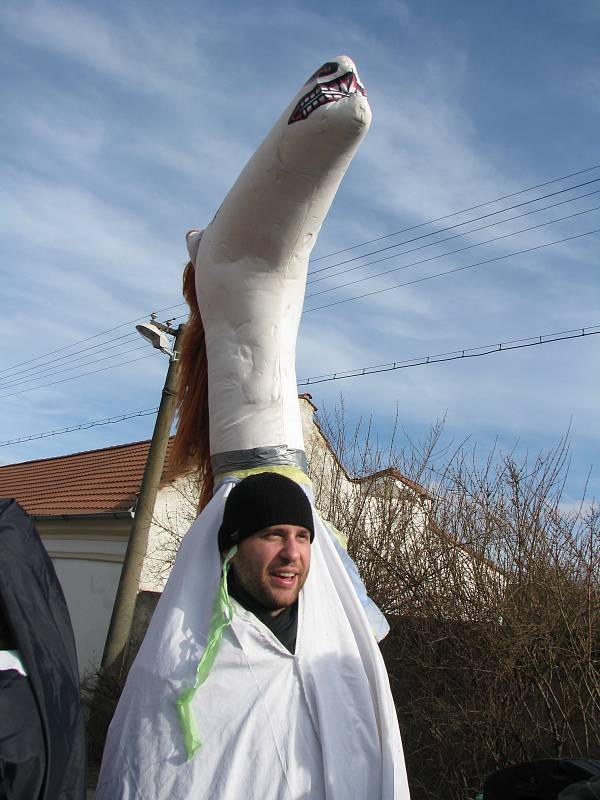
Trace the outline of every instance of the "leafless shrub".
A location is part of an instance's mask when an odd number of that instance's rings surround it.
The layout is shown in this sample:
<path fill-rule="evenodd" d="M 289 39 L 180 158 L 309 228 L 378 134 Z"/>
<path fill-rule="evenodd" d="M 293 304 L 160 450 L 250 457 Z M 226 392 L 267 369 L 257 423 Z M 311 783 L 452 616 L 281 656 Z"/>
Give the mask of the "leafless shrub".
<path fill-rule="evenodd" d="M 152 520 L 152 531 L 144 564 L 144 578 L 156 589 L 162 590 L 169 575 L 183 537 L 198 516 L 200 493 L 197 474 L 192 472 L 177 477 L 170 487 L 170 491 L 174 496 L 169 503 L 165 503 L 163 507 L 156 506 Z"/>
<path fill-rule="evenodd" d="M 349 536 L 348 548 L 372 597 L 390 617 L 392 632 L 382 645 L 400 717 L 413 798 L 473 798 L 487 774 L 507 764 L 545 756 L 600 757 L 599 606 L 599 508 L 585 505 L 567 512 L 561 503 L 568 457 L 567 441 L 530 462 L 493 452 L 483 464 L 460 447 L 454 452 L 440 451 L 440 426 L 435 427 L 427 442 L 400 450 L 393 439 L 383 448 L 375 439 L 367 423 L 348 435 L 342 413 L 319 422 L 337 452 L 337 460 L 328 463 L 317 441 L 310 454 L 318 504 L 334 525 Z"/>

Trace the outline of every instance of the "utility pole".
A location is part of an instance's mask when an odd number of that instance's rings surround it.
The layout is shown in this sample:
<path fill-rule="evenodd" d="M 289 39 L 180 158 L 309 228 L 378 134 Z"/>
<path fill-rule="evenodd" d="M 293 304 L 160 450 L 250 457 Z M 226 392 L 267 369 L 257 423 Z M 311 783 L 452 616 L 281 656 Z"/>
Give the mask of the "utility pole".
<path fill-rule="evenodd" d="M 185 325 L 181 325 L 175 330 L 152 319 L 151 326 L 137 326 L 141 333 L 148 338 L 148 334 L 139 328 L 156 327 L 162 332 L 175 336 L 172 353 L 155 343 L 155 347 L 170 353 L 170 361 L 148 453 L 147 460 L 112 613 L 101 665 L 102 676 L 115 684 L 120 683 L 127 643 L 129 641 L 135 606 L 156 498 L 164 466 L 170 431 L 175 412 L 178 369 L 177 352 Z"/>

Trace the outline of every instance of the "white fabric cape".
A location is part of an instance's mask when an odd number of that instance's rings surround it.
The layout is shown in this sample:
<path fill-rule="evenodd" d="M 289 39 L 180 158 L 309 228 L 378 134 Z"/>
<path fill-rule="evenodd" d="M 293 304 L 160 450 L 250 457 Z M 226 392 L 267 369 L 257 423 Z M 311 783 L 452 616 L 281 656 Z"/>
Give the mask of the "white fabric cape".
<path fill-rule="evenodd" d="M 292 656 L 257 618 L 234 602 L 234 621 L 225 633 L 210 675 L 195 695 L 192 705 L 203 748 L 188 762 L 174 704 L 183 690 L 193 685 L 198 662 L 202 656 L 220 574 L 220 559 L 215 541 L 226 498 L 235 479 L 225 480 L 185 537 L 169 579 L 129 676 L 108 735 L 95 800 L 350 800 L 407 800 L 409 796 L 400 735 L 384 663 L 357 595 L 333 543 L 314 508 L 315 531 L 310 572 L 300 597 L 296 651 Z"/>

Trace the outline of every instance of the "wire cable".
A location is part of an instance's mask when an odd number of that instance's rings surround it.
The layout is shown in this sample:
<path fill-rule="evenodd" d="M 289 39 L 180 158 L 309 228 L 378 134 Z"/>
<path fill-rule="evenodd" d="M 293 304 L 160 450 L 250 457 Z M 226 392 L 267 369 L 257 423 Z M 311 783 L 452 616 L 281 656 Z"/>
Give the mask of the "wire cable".
<path fill-rule="evenodd" d="M 91 350 L 101 349 L 108 350 L 121 346 L 123 339 L 134 338 L 137 336 L 137 332 L 130 332 L 109 341 L 117 342 L 119 343 L 105 347 L 106 342 L 102 342 L 82 349 L 82 350 L 60 356 L 47 362 L 19 370 L 13 373 L 11 377 L 40 369 L 44 369 L 48 365 L 63 361 Z"/>
<path fill-rule="evenodd" d="M 311 281 L 307 281 L 307 286 L 358 270 L 373 264 L 379 263 L 441 244 L 458 238 L 462 238 L 473 233 L 510 222 L 560 206 L 569 203 L 595 195 L 600 193 L 600 188 L 580 195 L 576 197 L 550 204 L 539 209 L 534 209 L 512 216 L 500 221 L 496 221 L 465 231 L 406 250 L 401 253 L 395 253 L 372 261 L 357 265 L 330 275 L 322 276 Z"/>
<path fill-rule="evenodd" d="M 579 175 L 587 173 L 600 168 L 599 164 L 561 176 L 475 205 L 401 230 L 359 243 L 311 260 L 312 263 L 364 246 L 413 230 L 451 218 L 524 193 Z M 15 369 L 35 362 L 54 354 L 63 352 L 79 345 L 113 332 L 121 328 L 148 319 L 149 314 L 124 322 L 105 330 L 79 340 L 63 347 L 52 350 L 40 355 L 4 368 L 0 370 L 0 375 Z M 159 314 L 187 305 L 183 302 L 162 308 L 152 313 Z M 342 264 L 334 264 L 322 269 L 329 269 Z M 570 187 L 560 191 L 567 191 L 575 187 Z M 90 347 L 101 347 L 102 343 Z M 364 254 L 360 257 L 366 257 L 371 254 Z M 60 358 L 69 358 L 68 354 Z M 404 243 L 397 243 L 396 248 Z M 322 270 L 315 270 L 312 274 Z M 37 364 L 37 367 L 46 366 Z M 468 221 L 460 224 L 468 224 Z"/>
<path fill-rule="evenodd" d="M 86 430 L 98 426 L 122 422 L 130 419 L 154 414 L 158 412 L 158 407 L 123 414 L 99 420 L 90 421 L 74 425 L 59 429 L 17 438 L 0 442 L 0 447 L 32 441 L 81 430 Z"/>
<path fill-rule="evenodd" d="M 136 362 L 147 358 L 154 357 L 154 353 L 149 353 L 150 354 L 141 357 L 105 367 L 80 374 L 80 375 L 73 376 L 39 386 L 33 387 L 2 395 L 0 395 L 0 399 L 22 394 L 62 383 L 80 378 L 89 375 L 94 374 L 118 367 Z"/>
<path fill-rule="evenodd" d="M 341 371 L 320 376 L 305 378 L 298 382 L 297 386 L 307 386 L 325 382 L 386 372 L 417 366 L 425 366 L 430 364 L 484 356 L 496 353 L 589 336 L 600 334 L 600 325 L 595 325 L 554 333 L 514 340 L 501 343 L 464 349 L 451 352 L 425 356 L 345 371 Z"/>
<path fill-rule="evenodd" d="M 83 353 L 88 353 L 80 358 L 75 357 L 72 364 L 68 369 L 72 369 L 88 365 L 96 362 L 92 361 L 85 362 L 82 360 L 94 354 L 88 351 L 95 350 L 99 352 L 104 352 L 118 348 L 126 344 L 123 340 L 128 339 L 135 340 L 139 340 L 139 334 L 134 331 L 117 338 L 119 341 L 115 344 L 108 346 L 103 342 L 84 349 L 76 353 L 64 355 L 45 364 L 29 367 L 23 370 L 18 371 L 11 376 L 6 376 L 10 379 L 19 375 L 25 376 L 16 381 L 0 386 L 0 390 L 16 383 L 30 381 L 52 376 L 69 370 L 57 370 L 53 366 L 49 371 L 44 368 L 52 363 L 60 362 Z M 139 348 L 112 354 L 109 358 L 119 357 L 135 350 L 145 346 L 141 345 Z M 187 314 L 172 318 L 171 323 L 182 318 L 187 318 Z M 27 377 L 28 372 L 36 373 Z M 37 369 L 43 369 L 38 374 Z M 97 362 L 105 359 L 96 359 Z"/>
<path fill-rule="evenodd" d="M 302 379 L 298 382 L 297 386 L 307 386 L 330 381 L 359 377 L 413 367 L 482 356 L 486 355 L 561 341 L 580 338 L 600 334 L 600 324 L 575 329 L 508 341 L 502 343 L 480 346 L 454 351 L 364 367 L 356 369 L 325 374 Z M 158 407 L 113 416 L 107 418 L 85 422 L 41 433 L 26 435 L 0 442 L 0 447 L 32 441 L 108 424 L 114 424 L 133 418 L 157 413 Z"/>
<path fill-rule="evenodd" d="M 0 372 L 2 374 L 15 368 L 37 361 L 50 355 L 64 351 L 76 346 L 113 332 L 125 326 L 149 319 L 150 313 L 135 319 L 124 322 L 103 331 L 97 333 L 88 337 L 83 338 L 63 347 L 50 351 L 28 360 L 14 364 L 9 367 L 3 368 Z M 157 315 L 173 309 L 187 305 L 184 302 L 159 309 L 155 312 L 151 312 Z"/>
<path fill-rule="evenodd" d="M 517 255 L 521 255 L 532 252 L 551 246 L 598 233 L 600 228 L 551 242 L 544 243 L 533 247 L 520 250 L 483 260 L 476 263 L 455 268 L 431 275 L 418 278 L 400 284 L 366 293 L 353 297 L 334 301 L 330 303 L 304 310 L 303 314 L 309 313 L 345 303 L 383 293 L 395 289 L 445 276 L 509 258 Z M 0 399 L 2 399 L 75 379 L 133 362 L 142 359 L 132 359 L 134 360 L 118 363 L 104 368 L 83 373 L 56 381 L 6 394 L 0 395 Z M 501 239 L 514 234 L 505 234 Z M 314 296 L 324 292 L 316 292 Z M 153 354 L 141 357 L 146 358 Z M 433 260 L 429 258 L 424 261 Z M 31 382 L 30 379 L 24 382 Z M 3 388 L 10 388 L 9 385 Z M 470 249 L 466 247 L 460 249 Z M 542 227 L 538 225 L 533 227 Z"/>
<path fill-rule="evenodd" d="M 457 216 L 463 213 L 467 213 L 497 202 L 514 197 L 535 189 L 539 189 L 557 182 L 573 177 L 593 171 L 600 168 L 599 164 L 546 181 L 512 193 L 501 196 L 493 200 L 486 201 L 478 204 L 413 226 L 407 227 L 395 232 L 383 235 L 379 237 L 341 249 L 311 260 L 314 263 L 347 252 L 362 246 L 366 246 L 400 234 L 404 233 Z"/>
<path fill-rule="evenodd" d="M 0 395 L 0 399 L 10 397 L 65 382 L 101 372 L 148 358 L 153 357 L 154 353 L 149 353 L 148 355 L 122 362 L 110 365 L 99 369 L 86 372 L 56 381 L 6 394 Z M 138 348 L 128 351 L 116 355 L 123 355 L 141 349 L 146 345 L 142 345 Z M 187 316 L 186 314 L 179 317 L 175 317 L 172 321 Z M 57 374 L 68 370 L 62 370 L 53 374 Z M 0 391 L 3 388 L 10 388 L 8 387 L 0 387 Z M 98 359 L 95 361 L 100 361 L 105 359 Z M 92 364 L 97 362 L 88 362 Z M 45 377 L 52 377 L 50 375 Z"/>
<path fill-rule="evenodd" d="M 135 331 L 118 337 L 118 343 L 107 346 L 104 341 L 71 353 L 64 354 L 43 364 L 39 364 L 19 370 L 11 375 L 10 379 L 20 375 L 26 376 L 15 381 L 11 380 L 0 387 L 0 391 L 20 384 L 32 382 L 59 374 L 103 360 L 104 358 L 88 361 L 83 360 L 90 351 L 97 350 L 107 351 L 121 347 L 124 339 L 136 339 Z M 307 299 L 322 294 L 380 277 L 450 255 L 514 236 L 524 232 L 556 223 L 597 210 L 600 206 L 592 208 L 512 232 L 480 242 L 423 259 L 398 267 L 321 290 L 307 294 Z M 334 274 L 315 279 L 312 283 L 376 264 L 461 237 L 465 235 L 546 210 L 599 193 L 599 189 L 540 208 L 528 211 L 498 222 L 487 223 L 476 228 L 399 253 L 382 257 Z M 75 357 L 75 362 L 65 369 L 37 371 L 40 369 Z M 135 350 L 128 350 L 112 355 L 119 357 Z M 176 316 L 172 321 L 186 317 L 187 315 Z M 27 377 L 27 373 L 36 373 Z"/>
<path fill-rule="evenodd" d="M 60 374 L 74 370 L 97 363 L 126 355 L 147 348 L 148 344 L 141 343 L 139 346 L 121 352 L 116 354 L 113 354 L 74 365 L 63 369 L 57 370 L 45 375 L 41 375 L 27 378 L 21 378 L 15 381 L 0 385 L 0 391 L 19 385 L 30 383 Z"/>
<path fill-rule="evenodd" d="M 502 209 L 479 216 L 466 221 L 425 233 L 402 242 L 391 245 L 330 265 L 311 272 L 311 275 L 367 257 L 399 247 L 425 238 L 452 230 L 467 224 L 477 222 L 532 203 L 562 194 L 567 191 L 599 182 L 600 178 L 596 178 L 589 181 L 538 197 L 516 204 L 506 207 Z"/>
<path fill-rule="evenodd" d="M 572 214 L 524 228 L 513 232 L 494 237 L 490 239 L 464 246 L 460 248 L 442 253 L 381 272 L 317 291 L 307 295 L 307 299 L 326 293 L 391 274 L 392 273 L 448 256 L 469 250 L 512 237 L 519 234 L 571 219 L 589 213 L 600 210 L 600 205 L 589 209 L 583 210 Z M 377 260 L 369 263 L 370 265 L 381 262 Z"/>
<path fill-rule="evenodd" d="M 533 252 L 548 247 L 599 233 L 600 229 L 595 229 L 579 234 L 573 235 L 568 237 L 510 253 L 480 261 L 472 264 L 447 270 L 442 272 L 414 279 L 406 282 L 382 289 L 376 290 L 358 295 L 353 297 L 343 299 L 319 306 L 308 309 L 303 312 L 305 314 L 372 296 L 396 289 L 430 280 L 470 269 L 509 258 L 515 256 Z"/>
<path fill-rule="evenodd" d="M 56 358 L 44 364 L 26 368 L 13 373 L 10 378 L 35 371 L 35 376 L 26 377 L 0 385 L 0 391 L 21 384 L 60 374 L 101 361 L 107 358 L 124 355 L 141 348 L 136 348 L 91 361 L 85 361 L 76 357 L 75 363 L 64 369 L 36 372 L 40 368 L 82 355 L 99 348 L 104 352 L 122 346 L 123 340 L 108 346 L 102 342 Z M 582 211 L 497 237 L 440 254 L 389 270 L 308 294 L 306 299 L 379 277 L 414 266 L 503 239 L 508 238 L 533 229 L 555 223 L 599 209 L 598 206 L 592 209 Z M 599 189 L 570 199 L 551 204 L 543 208 L 528 211 L 498 222 L 494 222 L 417 247 L 399 254 L 395 254 L 371 261 L 333 275 L 317 278 L 313 283 L 358 269 L 388 260 L 441 243 L 500 224 L 511 221 L 599 193 Z M 137 338 L 134 331 L 119 337 L 119 340 Z"/>

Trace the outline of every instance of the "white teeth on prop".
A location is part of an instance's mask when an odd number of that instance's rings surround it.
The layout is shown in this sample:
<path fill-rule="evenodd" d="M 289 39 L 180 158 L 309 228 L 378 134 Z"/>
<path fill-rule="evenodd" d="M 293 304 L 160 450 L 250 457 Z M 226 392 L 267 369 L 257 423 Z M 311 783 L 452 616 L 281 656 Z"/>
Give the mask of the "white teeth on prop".
<path fill-rule="evenodd" d="M 318 107 L 358 93 L 359 89 L 362 95 L 366 97 L 366 92 L 359 82 L 355 73 L 351 70 L 341 76 L 322 83 L 317 80 L 317 85 L 300 99 L 289 121 L 290 123 L 307 117 Z"/>

